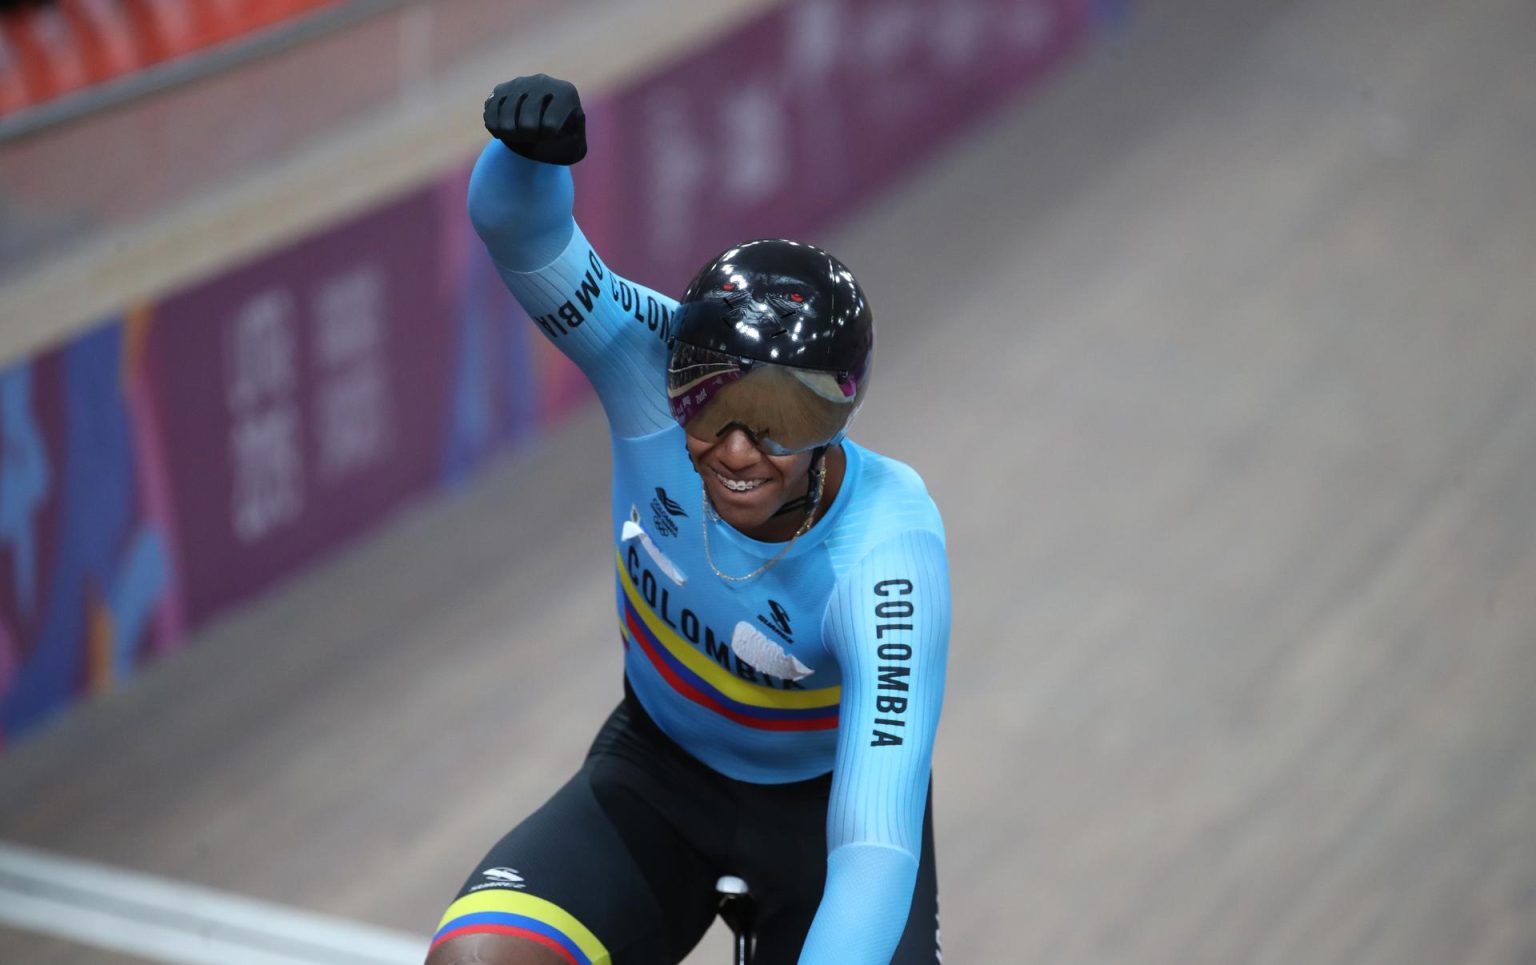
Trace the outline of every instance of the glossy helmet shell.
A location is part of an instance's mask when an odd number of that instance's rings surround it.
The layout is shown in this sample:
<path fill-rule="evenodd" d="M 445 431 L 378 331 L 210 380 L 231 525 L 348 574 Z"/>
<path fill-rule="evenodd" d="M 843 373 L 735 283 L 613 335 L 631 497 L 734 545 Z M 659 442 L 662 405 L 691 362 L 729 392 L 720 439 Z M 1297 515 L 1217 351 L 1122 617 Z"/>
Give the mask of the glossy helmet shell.
<path fill-rule="evenodd" d="M 753 241 L 727 249 L 708 262 L 689 285 L 673 319 L 672 336 L 676 341 L 742 358 L 792 367 L 846 373 L 861 383 L 867 378 L 874 342 L 873 317 L 865 295 L 849 270 L 829 253 L 810 245 L 780 239 Z"/>

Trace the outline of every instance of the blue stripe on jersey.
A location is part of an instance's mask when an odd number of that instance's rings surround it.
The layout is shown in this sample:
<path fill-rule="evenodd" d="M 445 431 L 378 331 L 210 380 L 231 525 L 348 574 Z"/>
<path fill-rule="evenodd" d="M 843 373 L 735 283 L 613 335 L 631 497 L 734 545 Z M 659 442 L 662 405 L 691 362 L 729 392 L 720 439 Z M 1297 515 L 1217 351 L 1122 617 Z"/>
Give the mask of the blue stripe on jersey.
<path fill-rule="evenodd" d="M 624 631 L 637 643 L 670 686 L 688 699 L 715 712 L 728 719 L 748 726 L 771 730 L 811 730 L 832 728 L 837 725 L 838 706 L 802 708 L 767 707 L 745 703 L 731 699 L 684 665 L 644 624 L 635 608 L 626 602 Z"/>
<path fill-rule="evenodd" d="M 434 943 L 444 936 L 466 929 L 473 931 L 479 926 L 489 925 L 516 928 L 546 937 L 559 945 L 580 965 L 592 965 L 592 960 L 575 941 L 554 926 L 532 917 L 506 912 L 481 912 L 457 917 L 444 924 L 434 936 Z"/>

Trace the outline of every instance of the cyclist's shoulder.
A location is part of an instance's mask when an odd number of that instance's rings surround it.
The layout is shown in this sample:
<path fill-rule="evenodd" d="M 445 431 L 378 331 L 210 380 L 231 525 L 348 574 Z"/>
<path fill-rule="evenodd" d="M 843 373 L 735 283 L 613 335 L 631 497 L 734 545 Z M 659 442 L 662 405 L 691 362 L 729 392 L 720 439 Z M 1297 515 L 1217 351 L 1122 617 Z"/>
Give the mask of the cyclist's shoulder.
<path fill-rule="evenodd" d="M 868 527 L 898 531 L 905 529 L 921 529 L 933 531 L 942 539 L 943 529 L 940 512 L 921 475 L 907 463 L 849 441 L 845 442 L 852 464 L 857 464 L 857 483 L 852 497 L 859 512 L 854 514 Z"/>
<path fill-rule="evenodd" d="M 922 546 L 925 552 L 944 554 L 945 532 L 941 515 L 921 476 L 904 462 L 845 441 L 853 484 L 845 493 L 849 501 L 827 546 L 835 570 L 843 574 L 883 549 Z"/>

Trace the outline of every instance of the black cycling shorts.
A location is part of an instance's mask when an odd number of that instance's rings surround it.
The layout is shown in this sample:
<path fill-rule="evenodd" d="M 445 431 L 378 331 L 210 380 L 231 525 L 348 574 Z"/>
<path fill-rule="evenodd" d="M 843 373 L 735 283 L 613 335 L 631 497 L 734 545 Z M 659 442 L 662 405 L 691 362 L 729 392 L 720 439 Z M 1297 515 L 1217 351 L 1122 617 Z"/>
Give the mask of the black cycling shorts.
<path fill-rule="evenodd" d="M 822 894 L 826 870 L 826 817 L 831 775 L 789 784 L 754 784 L 727 778 L 692 757 L 659 730 L 626 687 L 626 697 L 600 730 L 580 771 L 543 806 L 501 839 L 481 861 L 444 917 L 433 944 L 464 934 L 501 933 L 541 942 L 575 965 L 675 965 L 696 945 L 716 915 L 718 877 L 728 874 L 746 879 L 756 903 L 756 964 L 791 965 L 796 961 Z M 911 909 L 893 964 L 913 965 L 938 961 L 937 891 L 929 791 L 918 877 Z"/>

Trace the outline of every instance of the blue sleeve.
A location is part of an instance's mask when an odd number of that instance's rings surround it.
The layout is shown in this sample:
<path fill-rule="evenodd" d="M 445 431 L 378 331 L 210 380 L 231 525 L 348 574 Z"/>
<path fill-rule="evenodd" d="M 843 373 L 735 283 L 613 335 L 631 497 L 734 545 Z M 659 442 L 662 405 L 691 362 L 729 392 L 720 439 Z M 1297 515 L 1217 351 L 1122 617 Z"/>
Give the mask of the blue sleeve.
<path fill-rule="evenodd" d="M 828 815 L 828 870 L 824 894 L 800 957 L 801 965 L 888 963 L 904 929 L 916 880 L 933 745 L 942 704 L 950 622 L 950 601 L 947 562 L 941 537 L 929 531 L 910 531 L 880 544 L 840 578 L 824 622 L 825 639 L 838 660 L 843 679 L 838 743 Z"/>
<path fill-rule="evenodd" d="M 526 160 L 493 139 L 484 149 L 472 172 L 468 194 L 468 214 L 505 284 L 547 339 L 582 369 L 602 401 L 615 436 L 639 437 L 672 425 L 663 385 L 673 300 L 614 275 L 598 257 L 573 219 L 574 190 L 570 168 Z"/>

